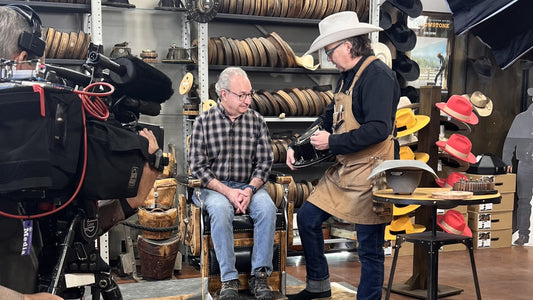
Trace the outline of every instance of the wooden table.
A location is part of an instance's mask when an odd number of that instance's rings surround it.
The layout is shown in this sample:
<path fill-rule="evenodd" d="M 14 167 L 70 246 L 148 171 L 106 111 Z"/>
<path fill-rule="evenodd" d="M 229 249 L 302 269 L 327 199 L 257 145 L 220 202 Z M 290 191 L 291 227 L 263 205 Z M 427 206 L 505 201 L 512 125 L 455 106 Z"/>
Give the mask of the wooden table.
<path fill-rule="evenodd" d="M 445 245 L 450 244 L 463 243 L 467 248 L 469 252 L 476 291 L 477 299 L 481 300 L 479 285 L 473 252 L 473 239 L 469 237 L 437 231 L 437 208 L 446 209 L 455 207 L 459 205 L 471 205 L 487 203 L 500 203 L 501 197 L 499 193 L 483 195 L 475 195 L 467 199 L 437 199 L 432 197 L 432 192 L 440 192 L 449 190 L 449 188 L 417 188 L 412 194 L 408 195 L 394 194 L 391 189 L 377 191 L 373 193 L 373 199 L 379 202 L 390 203 L 398 205 L 418 205 L 431 206 L 432 210 L 432 226 L 431 231 L 412 234 L 398 234 L 396 240 L 395 251 L 390 274 L 387 290 L 386 299 L 389 299 L 391 291 L 402 294 L 418 298 L 435 300 L 440 296 L 442 297 L 460 293 L 462 290 L 451 287 L 438 285 L 438 258 L 439 248 Z M 427 287 L 426 291 L 427 297 L 423 297 L 424 293 L 408 282 L 415 282 L 409 279 L 406 283 L 393 288 L 392 284 L 399 250 L 403 242 L 411 242 L 423 246 L 428 257 L 427 271 Z M 413 277 L 417 277 L 426 272 L 421 272 L 421 274 L 413 274 Z M 412 261 L 417 261 L 416 256 Z"/>

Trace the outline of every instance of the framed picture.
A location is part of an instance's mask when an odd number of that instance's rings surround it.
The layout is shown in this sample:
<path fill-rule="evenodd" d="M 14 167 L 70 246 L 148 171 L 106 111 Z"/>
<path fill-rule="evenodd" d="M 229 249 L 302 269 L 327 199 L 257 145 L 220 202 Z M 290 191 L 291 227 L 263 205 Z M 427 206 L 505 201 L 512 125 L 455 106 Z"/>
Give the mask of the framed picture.
<path fill-rule="evenodd" d="M 416 47 L 411 51 L 410 58 L 418 63 L 420 70 L 420 77 L 415 81 L 409 83 L 416 88 L 428 85 L 436 85 L 441 86 L 443 90 L 447 90 L 447 67 L 449 60 L 454 36 L 453 27 L 453 19 L 450 14 L 422 13 L 422 15 L 416 18 L 408 18 L 407 25 L 411 29 L 416 33 L 417 37 Z"/>

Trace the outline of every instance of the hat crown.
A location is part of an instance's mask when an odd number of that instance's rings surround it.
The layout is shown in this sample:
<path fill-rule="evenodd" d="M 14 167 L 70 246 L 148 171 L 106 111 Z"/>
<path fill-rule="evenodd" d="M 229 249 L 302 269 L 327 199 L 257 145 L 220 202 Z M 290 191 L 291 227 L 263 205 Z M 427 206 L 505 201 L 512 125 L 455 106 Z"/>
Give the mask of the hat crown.
<path fill-rule="evenodd" d="M 485 107 L 488 105 L 489 101 L 489 100 L 484 94 L 479 91 L 474 91 L 471 96 L 470 99 L 471 103 L 476 106 L 479 107 Z"/>
<path fill-rule="evenodd" d="M 394 219 L 391 223 L 390 230 L 394 232 L 399 232 L 404 231 L 407 233 L 413 232 L 414 228 L 414 227 L 410 219 L 407 215 L 402 215 L 399 217 Z"/>
<path fill-rule="evenodd" d="M 416 125 L 417 122 L 414 114 L 413 110 L 412 110 L 408 108 L 405 108 L 398 110 L 396 114 L 396 122 L 397 128 L 403 128 L 407 129 L 411 128 Z"/>
<path fill-rule="evenodd" d="M 387 31 L 393 35 L 398 42 L 404 43 L 408 41 L 410 37 L 410 29 L 398 22 L 392 25 Z"/>
<path fill-rule="evenodd" d="M 351 27 L 357 27 L 360 23 L 356 12 L 352 11 L 344 11 L 334 14 L 330 15 L 325 18 L 319 22 L 319 29 L 320 35 L 328 35 L 334 33 L 338 31 L 342 28 Z"/>
<path fill-rule="evenodd" d="M 445 213 L 445 214 L 441 220 L 440 224 L 441 226 L 445 226 L 445 228 L 452 229 L 458 232 L 463 232 L 466 226 L 466 223 L 464 218 L 461 213 L 455 210 L 450 210 Z"/>
<path fill-rule="evenodd" d="M 402 146 L 404 147 L 400 147 L 399 153 L 400 157 L 400 159 L 407 160 L 415 160 L 415 155 L 411 148 L 407 146 Z"/>
<path fill-rule="evenodd" d="M 458 95 L 452 95 L 447 102 L 445 107 L 449 108 L 450 109 L 455 112 L 459 113 L 463 115 L 469 115 L 472 111 L 473 108 L 472 105 L 468 99 L 462 96 Z"/>
<path fill-rule="evenodd" d="M 408 57 L 404 55 L 399 55 L 394 61 L 395 69 L 399 70 L 403 72 L 409 72 L 414 66 L 414 61 L 413 61 Z"/>
<path fill-rule="evenodd" d="M 466 154 L 470 153 L 472 146 L 471 142 L 467 137 L 460 134 L 452 134 L 448 140 L 446 145 L 447 149 L 448 147 L 453 149 L 461 153 L 462 154 Z"/>

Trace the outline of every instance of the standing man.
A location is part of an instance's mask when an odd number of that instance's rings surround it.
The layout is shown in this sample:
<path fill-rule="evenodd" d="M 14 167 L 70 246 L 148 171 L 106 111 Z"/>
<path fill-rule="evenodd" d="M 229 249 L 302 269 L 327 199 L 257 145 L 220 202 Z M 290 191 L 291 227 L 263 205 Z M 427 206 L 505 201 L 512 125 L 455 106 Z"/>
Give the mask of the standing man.
<path fill-rule="evenodd" d="M 34 221 L 32 244 L 29 255 L 21 255 L 23 239 L 23 224 L 21 220 L 0 216 L 0 246 L 0 265 L 2 272 L 0 272 L 0 299 L 63 299 L 58 296 L 45 293 L 35 293 L 37 282 L 37 275 L 41 253 L 41 249 L 44 243 L 39 228 L 39 218 Z M 0 59 L 14 61 L 14 67 L 11 78 L 34 80 L 37 60 L 44 61 L 44 55 L 45 42 L 40 38 L 41 26 L 41 20 L 32 8 L 23 4 L 12 4 L 0 7 Z M 137 194 L 135 197 L 111 200 L 105 205 L 99 208 L 100 233 L 104 232 L 114 225 L 135 213 L 137 207 L 141 205 L 149 194 L 159 173 L 146 162 L 142 174 Z M 148 153 L 153 155 L 159 148 L 156 138 L 151 131 L 144 129 L 138 133 L 148 140 Z M 18 207 L 23 205 L 1 197 L 0 198 L 0 210 L 12 214 L 19 214 Z"/>
<path fill-rule="evenodd" d="M 518 199 L 517 216 L 518 238 L 512 243 L 519 246 L 529 243 L 530 235 L 530 221 L 531 215 L 533 187 L 533 104 L 530 104 L 527 110 L 517 115 L 514 119 L 506 137 L 503 148 L 503 162 L 506 163 L 508 172 L 512 172 L 512 159 L 513 157 L 518 161 L 516 181 Z M 528 96 L 533 97 L 533 88 L 528 88 Z"/>
<path fill-rule="evenodd" d="M 322 223 L 332 216 L 356 224 L 359 258 L 361 262 L 361 275 L 357 293 L 357 299 L 381 299 L 384 276 L 384 254 L 383 250 L 385 225 L 392 219 L 390 215 L 380 215 L 374 212 L 373 207 L 371 182 L 367 178 L 373 169 L 380 161 L 394 159 L 393 137 L 396 108 L 400 97 L 399 85 L 391 69 L 385 64 L 374 56 L 368 33 L 383 30 L 379 27 L 359 22 L 356 12 L 346 11 L 328 16 L 319 23 L 320 34 L 315 40 L 306 54 L 323 48 L 328 58 L 341 73 L 336 87 L 334 100 L 312 126 L 321 123 L 324 129 L 314 134 L 309 141 L 318 150 L 329 150 L 336 155 L 337 163 L 328 169 L 297 214 L 297 222 L 306 262 L 306 288 L 299 293 L 287 297 L 298 300 L 330 297 L 331 293 L 327 260 L 324 254 L 324 238 L 322 232 Z M 286 164 L 292 169 L 295 161 L 294 150 L 288 149 Z"/>
<path fill-rule="evenodd" d="M 254 223 L 254 244 L 252 254 L 252 266 L 250 282 L 250 290 L 257 299 L 273 299 L 272 293 L 267 281 L 273 269 L 272 261 L 276 213 L 276 207 L 264 187 L 273 162 L 273 156 L 269 131 L 265 122 L 260 114 L 248 108 L 252 100 L 253 91 L 247 75 L 240 67 L 228 67 L 221 73 L 215 86 L 219 101 L 217 105 L 199 115 L 195 120 L 192 131 L 189 155 L 189 164 L 192 175 L 202 180 L 202 200 L 211 220 L 212 238 L 217 259 L 220 266 L 222 286 L 219 300 L 239 299 L 238 291 L 239 285 L 238 272 L 235 266 L 235 259 L 232 220 L 235 214 L 249 213 Z M 194 196 L 193 200 L 197 205 L 200 201 Z"/>

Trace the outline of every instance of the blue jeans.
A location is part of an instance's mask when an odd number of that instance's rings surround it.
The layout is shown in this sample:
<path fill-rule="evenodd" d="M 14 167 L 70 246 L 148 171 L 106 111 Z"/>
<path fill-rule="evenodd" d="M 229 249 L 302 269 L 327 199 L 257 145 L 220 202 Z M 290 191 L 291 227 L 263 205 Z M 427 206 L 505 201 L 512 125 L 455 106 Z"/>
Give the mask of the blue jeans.
<path fill-rule="evenodd" d="M 224 282 L 229 280 L 238 279 L 238 272 L 235 267 L 235 259 L 232 221 L 234 216 L 235 209 L 225 196 L 213 190 L 203 188 L 201 192 L 201 197 L 205 208 L 210 216 L 211 222 L 211 234 L 218 263 L 219 263 L 221 274 L 221 281 Z M 265 187 L 261 187 L 252 197 L 249 205 L 247 211 L 254 223 L 254 243 L 252 253 L 252 267 L 251 274 L 264 266 L 269 276 L 273 269 L 272 261 L 273 257 L 273 249 L 276 215 L 277 208 L 268 194 Z M 232 188 L 240 188 L 246 185 L 245 183 L 231 182 L 222 182 L 226 185 Z M 193 199 L 195 204 L 199 205 L 199 201 L 194 194 Z"/>
<path fill-rule="evenodd" d="M 306 201 L 298 211 L 297 216 L 298 229 L 301 240 L 306 262 L 307 282 L 306 288 L 311 292 L 318 292 L 330 290 L 319 283 L 323 282 L 329 285 L 329 273 L 327 260 L 324 254 L 324 239 L 322 231 L 322 223 L 332 215 Z M 356 224 L 358 247 L 358 254 L 361 264 L 361 272 L 360 283 L 357 290 L 357 300 L 381 300 L 384 277 L 384 254 L 383 249 L 385 224 L 368 225 Z"/>

